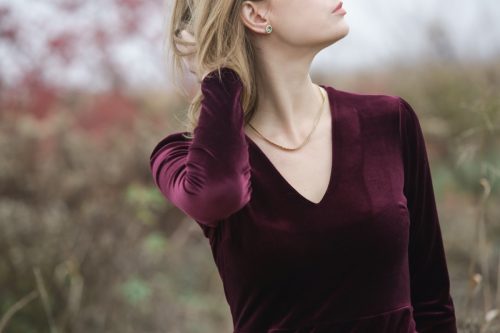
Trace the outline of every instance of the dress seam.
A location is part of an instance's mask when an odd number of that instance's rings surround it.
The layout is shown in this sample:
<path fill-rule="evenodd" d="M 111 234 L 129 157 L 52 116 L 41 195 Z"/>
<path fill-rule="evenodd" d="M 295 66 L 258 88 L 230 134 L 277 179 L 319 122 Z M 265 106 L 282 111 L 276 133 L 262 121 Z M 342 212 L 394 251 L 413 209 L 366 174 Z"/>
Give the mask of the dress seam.
<path fill-rule="evenodd" d="M 298 327 L 280 327 L 272 328 L 258 329 L 258 331 L 263 330 L 267 333 L 271 333 L 275 332 L 278 333 L 283 330 L 287 331 L 290 330 L 297 330 L 301 329 L 308 328 L 320 325 L 327 325 L 337 323 L 353 321 L 358 320 L 363 320 L 395 312 L 399 311 L 405 308 L 409 308 L 412 309 L 412 304 L 410 303 L 386 311 L 370 315 L 347 319 L 333 320 L 328 321 L 324 322 L 318 322 L 311 324 L 311 323 Z M 233 330 L 233 333 L 255 333 L 255 331 L 239 330 Z"/>

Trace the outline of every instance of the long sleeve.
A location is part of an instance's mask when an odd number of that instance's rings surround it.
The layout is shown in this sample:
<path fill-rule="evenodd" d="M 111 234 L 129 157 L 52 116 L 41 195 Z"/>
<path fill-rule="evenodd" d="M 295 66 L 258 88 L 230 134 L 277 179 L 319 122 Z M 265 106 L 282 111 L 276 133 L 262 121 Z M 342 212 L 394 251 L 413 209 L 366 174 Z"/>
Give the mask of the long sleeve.
<path fill-rule="evenodd" d="M 201 84 L 201 90 L 203 95 L 198 123 L 194 130 L 194 138 L 189 141 L 181 136 L 181 133 L 175 133 L 166 137 L 157 144 L 151 153 L 150 164 L 152 175 L 156 184 L 165 197 L 186 214 L 205 226 L 215 227 L 219 221 L 238 211 L 250 200 L 251 192 L 248 145 L 243 128 L 243 112 L 240 100 L 242 89 L 242 83 L 236 72 L 228 67 L 222 67 L 220 76 L 216 70 L 204 77 Z"/>
<path fill-rule="evenodd" d="M 404 193 L 407 199 L 407 205 L 410 216 L 410 225 L 409 254 L 411 297 L 417 331 L 421 333 L 457 333 L 454 305 L 450 292 L 450 284 L 443 242 L 440 228 L 427 152 L 423 134 L 417 115 L 408 102 L 400 97 L 400 113 L 403 156 L 405 173 L 404 184 Z"/>

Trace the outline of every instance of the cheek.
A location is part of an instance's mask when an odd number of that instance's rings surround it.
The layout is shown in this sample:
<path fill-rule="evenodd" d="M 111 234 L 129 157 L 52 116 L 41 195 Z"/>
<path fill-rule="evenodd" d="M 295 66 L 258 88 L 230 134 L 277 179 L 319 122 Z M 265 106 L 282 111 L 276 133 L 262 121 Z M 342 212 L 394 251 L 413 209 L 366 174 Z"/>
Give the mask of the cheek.
<path fill-rule="evenodd" d="M 326 39 L 335 39 L 346 34 L 348 27 L 343 17 L 329 13 L 326 13 L 318 15 L 318 11 L 312 12 L 306 11 L 298 18 L 296 17 L 292 19 L 280 22 L 279 29 L 282 29 L 280 35 L 289 42 L 293 44 L 302 45 L 324 41 Z"/>
<path fill-rule="evenodd" d="M 349 26 L 343 15 L 335 15 L 330 13 L 329 16 L 322 20 L 318 20 L 316 25 L 317 29 L 319 35 L 326 38 L 331 38 L 334 42 L 340 38 L 344 37 L 349 31 Z"/>
<path fill-rule="evenodd" d="M 327 41 L 333 42 L 341 38 L 347 34 L 348 28 L 343 16 L 331 13 L 332 7 L 331 2 L 325 3 L 325 0 L 287 0 L 286 6 L 279 7 L 280 16 L 275 18 L 273 27 L 283 40 L 288 43 L 294 45 L 313 45 Z"/>
<path fill-rule="evenodd" d="M 326 24 L 326 17 L 318 17 L 317 12 L 308 9 L 302 10 L 303 11 L 297 10 L 291 11 L 283 16 L 278 25 L 281 30 L 282 28 L 283 35 L 294 37 L 294 39 L 302 39 L 313 34 L 322 26 Z M 299 15 L 296 13 L 300 13 Z"/>

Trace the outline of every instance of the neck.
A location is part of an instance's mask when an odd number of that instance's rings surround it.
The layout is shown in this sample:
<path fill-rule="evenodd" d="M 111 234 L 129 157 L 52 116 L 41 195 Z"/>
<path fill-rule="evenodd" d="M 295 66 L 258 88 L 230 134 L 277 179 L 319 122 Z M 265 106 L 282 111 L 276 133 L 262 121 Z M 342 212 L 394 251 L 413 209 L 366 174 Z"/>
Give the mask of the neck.
<path fill-rule="evenodd" d="M 318 86 L 311 81 L 308 64 L 296 62 L 281 61 L 275 62 L 271 66 L 261 65 L 257 73 L 257 87 L 259 96 L 256 110 L 251 121 L 252 125 L 269 138 L 275 138 L 286 137 L 287 141 L 300 142 L 310 130 L 315 120 L 322 102 L 322 96 Z"/>

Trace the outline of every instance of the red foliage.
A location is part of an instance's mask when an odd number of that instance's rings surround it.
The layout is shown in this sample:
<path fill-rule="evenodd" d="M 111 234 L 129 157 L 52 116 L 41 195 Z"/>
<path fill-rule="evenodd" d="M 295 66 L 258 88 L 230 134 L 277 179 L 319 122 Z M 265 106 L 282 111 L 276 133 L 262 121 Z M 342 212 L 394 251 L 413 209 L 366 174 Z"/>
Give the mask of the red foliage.
<path fill-rule="evenodd" d="M 18 34 L 18 28 L 16 27 L 9 27 L 7 28 L 1 28 L 0 33 L 0 38 L 8 40 L 11 42 L 15 42 L 17 38 Z"/>
<path fill-rule="evenodd" d="M 17 40 L 19 28 L 18 26 L 10 21 L 11 9 L 5 5 L 0 7 L 0 41 L 5 40 L 12 42 L 16 42 Z"/>
<path fill-rule="evenodd" d="M 113 90 L 102 94 L 96 97 L 92 102 L 90 107 L 78 116 L 77 127 L 87 132 L 95 138 L 99 139 L 104 138 L 113 128 L 131 132 L 134 120 L 137 113 L 137 108 L 129 97 L 117 90 Z"/>
<path fill-rule="evenodd" d="M 67 65 L 73 59 L 74 55 L 74 47 L 76 36 L 72 32 L 68 32 L 63 32 L 58 35 L 51 38 L 47 41 L 47 44 L 51 53 L 59 56 Z"/>
<path fill-rule="evenodd" d="M 79 0 L 61 0 L 58 4 L 59 8 L 63 10 L 64 11 L 71 13 L 76 11 L 82 7 L 83 3 L 83 1 Z"/>
<path fill-rule="evenodd" d="M 36 70 L 25 73 L 25 74 L 19 86 L 23 89 L 17 88 L 24 93 L 18 95 L 25 103 L 23 111 L 28 112 L 38 119 L 44 119 L 52 112 L 54 112 L 54 107 L 58 99 L 58 91 L 54 88 L 46 84 L 42 78 L 41 72 Z"/>
<path fill-rule="evenodd" d="M 127 8 L 131 10 L 137 10 L 141 7 L 147 2 L 143 0 L 115 0 L 117 5 L 123 7 Z"/>
<path fill-rule="evenodd" d="M 57 65 L 59 73 L 69 70 L 74 66 L 92 74 L 92 80 L 87 86 L 92 88 L 94 77 L 108 86 L 109 91 L 101 94 L 91 106 L 89 110 L 80 112 L 84 114 L 80 119 L 82 128 L 96 135 L 107 132 L 108 129 L 118 126 L 131 127 L 136 110 L 132 102 L 121 89 L 126 86 L 120 56 L 115 53 L 120 44 L 133 36 L 149 40 L 151 32 L 140 31 L 146 21 L 151 19 L 152 15 L 158 15 L 162 2 L 158 0 L 102 0 L 97 3 L 80 0 L 57 0 L 43 3 L 44 8 L 39 15 L 29 17 L 30 22 L 25 22 L 21 11 L 31 9 L 12 4 L 0 4 L 0 47 L 7 51 L 9 63 L 14 65 L 11 71 L 0 70 L 0 110 L 11 110 L 17 113 L 28 112 L 41 121 L 60 108 L 57 104 L 65 93 L 66 85 L 48 80 L 53 77 L 51 71 Z M 88 15 L 96 8 L 102 8 L 109 13 L 109 20 L 101 15 Z M 47 13 L 52 13 L 54 20 L 47 19 Z M 39 32 L 32 29 L 37 26 L 44 29 Z M 157 36 L 159 32 L 153 32 L 153 37 Z M 64 25 L 60 22 L 72 22 Z M 161 25 L 157 28 L 161 33 Z M 8 73 L 15 76 L 7 77 Z M 63 60 L 58 62 L 53 59 Z"/>
<path fill-rule="evenodd" d="M 2 19 L 2 20 L 7 16 L 10 14 L 11 10 L 10 8 L 4 5 L 0 5 L 0 19 Z"/>

